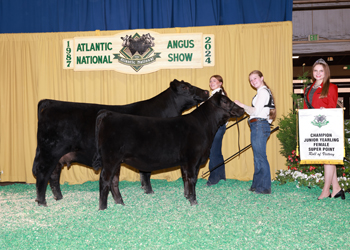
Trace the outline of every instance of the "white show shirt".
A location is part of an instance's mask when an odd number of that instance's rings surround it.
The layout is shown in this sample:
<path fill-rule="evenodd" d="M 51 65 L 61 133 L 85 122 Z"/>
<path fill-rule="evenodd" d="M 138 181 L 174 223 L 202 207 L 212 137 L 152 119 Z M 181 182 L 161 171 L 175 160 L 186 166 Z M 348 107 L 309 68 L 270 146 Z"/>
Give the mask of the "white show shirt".
<path fill-rule="evenodd" d="M 270 108 L 268 107 L 263 107 L 268 104 L 270 98 L 270 94 L 266 86 L 265 85 L 257 89 L 257 94 L 253 97 L 252 104 L 255 107 L 244 105 L 244 109 L 246 113 L 250 115 L 250 119 L 256 118 L 260 118 L 265 119 L 271 124 L 273 120 L 269 118 Z"/>

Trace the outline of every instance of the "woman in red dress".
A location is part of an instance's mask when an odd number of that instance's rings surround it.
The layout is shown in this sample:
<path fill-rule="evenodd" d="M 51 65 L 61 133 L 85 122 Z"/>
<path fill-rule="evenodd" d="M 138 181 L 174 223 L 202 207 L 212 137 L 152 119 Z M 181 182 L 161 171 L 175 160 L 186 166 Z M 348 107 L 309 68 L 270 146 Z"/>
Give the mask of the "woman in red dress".
<path fill-rule="evenodd" d="M 304 93 L 305 93 L 304 100 L 304 108 L 336 108 L 337 104 L 338 96 L 338 87 L 330 82 L 330 70 L 328 64 L 322 59 L 318 59 L 314 64 L 312 68 L 312 76 L 313 84 L 309 87 L 305 88 Z M 345 200 L 345 193 L 341 188 L 338 182 L 336 169 L 335 165 L 328 164 L 324 164 L 324 186 L 321 194 L 318 198 L 319 200 L 327 197 L 332 198 L 336 198 L 340 197 Z M 330 192 L 330 187 L 332 184 L 333 190 L 332 195 Z"/>

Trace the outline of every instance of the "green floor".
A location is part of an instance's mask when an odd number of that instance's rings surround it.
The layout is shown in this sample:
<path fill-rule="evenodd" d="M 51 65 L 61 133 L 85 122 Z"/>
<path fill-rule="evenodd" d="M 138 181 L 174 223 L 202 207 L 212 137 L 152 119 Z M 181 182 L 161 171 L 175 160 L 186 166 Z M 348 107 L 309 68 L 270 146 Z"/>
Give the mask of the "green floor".
<path fill-rule="evenodd" d="M 61 185 L 64 200 L 54 201 L 49 186 L 47 192 L 48 207 L 38 207 L 34 200 L 36 196 L 35 185 L 17 184 L 0 187 L 0 249 L 350 249 L 350 194 L 347 192 L 347 200 L 335 199 L 316 200 L 321 191 L 317 188 L 297 187 L 293 182 L 280 186 L 278 182 L 273 182 L 272 195 L 258 195 L 247 191 L 251 182 L 229 180 L 210 187 L 205 186 L 206 181 L 202 179 L 198 181 L 196 190 L 198 206 L 191 206 L 183 195 L 183 183 L 181 179 L 174 182 L 168 182 L 164 180 L 151 180 L 155 194 L 147 195 L 140 189 L 140 182 L 121 182 L 120 186 L 125 206 L 114 204 L 111 195 L 109 195 L 108 210 L 98 211 L 98 182 L 90 182 L 80 185 Z"/>

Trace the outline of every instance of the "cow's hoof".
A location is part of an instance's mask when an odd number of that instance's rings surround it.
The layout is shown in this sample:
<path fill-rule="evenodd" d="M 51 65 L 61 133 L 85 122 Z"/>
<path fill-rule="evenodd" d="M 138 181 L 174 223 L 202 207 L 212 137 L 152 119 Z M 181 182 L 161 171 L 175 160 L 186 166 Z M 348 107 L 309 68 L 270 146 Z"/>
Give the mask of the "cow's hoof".
<path fill-rule="evenodd" d="M 196 205 L 198 205 L 198 203 L 195 199 L 194 201 L 190 201 L 191 206 Z"/>
<path fill-rule="evenodd" d="M 99 210 L 103 210 L 107 209 L 107 202 L 99 202 Z"/>
<path fill-rule="evenodd" d="M 38 202 L 40 201 L 37 199 L 34 200 L 38 203 L 38 207 L 39 206 L 47 207 L 47 205 L 46 201 L 42 202 Z"/>
<path fill-rule="evenodd" d="M 63 196 L 61 190 L 59 188 L 53 187 L 51 185 L 51 189 L 52 191 L 53 197 L 55 200 L 59 200 L 63 198 Z"/>
<path fill-rule="evenodd" d="M 54 199 L 57 201 L 63 199 L 63 198 L 62 194 L 61 196 L 54 196 Z"/>
<path fill-rule="evenodd" d="M 117 200 L 116 199 L 115 204 L 119 204 L 125 206 L 124 202 L 122 201 L 124 200 Z"/>
<path fill-rule="evenodd" d="M 145 192 L 143 193 L 148 194 L 153 194 L 155 192 L 152 190 L 145 190 Z"/>

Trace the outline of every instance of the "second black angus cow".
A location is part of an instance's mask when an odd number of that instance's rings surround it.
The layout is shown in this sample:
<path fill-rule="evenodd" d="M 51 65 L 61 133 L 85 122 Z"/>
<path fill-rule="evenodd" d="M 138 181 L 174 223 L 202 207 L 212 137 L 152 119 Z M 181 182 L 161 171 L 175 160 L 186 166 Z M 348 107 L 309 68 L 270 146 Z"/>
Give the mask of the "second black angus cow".
<path fill-rule="evenodd" d="M 117 204 L 124 204 L 119 189 L 120 164 L 125 163 L 142 171 L 148 172 L 177 166 L 181 167 L 182 178 L 184 182 L 184 196 L 189 200 L 191 205 L 197 204 L 195 189 L 199 168 L 207 161 L 213 139 L 219 127 L 227 122 L 230 117 L 241 117 L 245 111 L 228 98 L 220 93 L 216 93 L 207 101 L 195 110 L 189 114 L 172 118 L 153 118 L 136 116 L 117 113 L 109 111 L 101 111 L 96 120 L 96 154 L 93 167 L 97 169 L 102 168 L 100 175 L 100 187 L 99 210 L 107 209 L 107 199 L 110 189 L 114 199 Z"/>
<path fill-rule="evenodd" d="M 83 103 L 77 103 L 52 100 L 43 100 L 38 103 L 38 119 L 37 142 L 36 154 L 33 165 L 33 173 L 36 178 L 37 201 L 39 205 L 46 205 L 45 193 L 49 181 L 51 189 L 56 200 L 62 199 L 59 181 L 62 167 L 66 164 L 69 166 L 74 162 L 83 164 L 88 166 L 92 166 L 92 161 L 95 151 L 95 123 L 98 111 L 102 109 L 112 110 L 117 112 L 150 117 L 173 117 L 181 115 L 183 111 L 206 100 L 209 96 L 209 92 L 196 87 L 184 81 L 175 80 L 170 83 L 170 87 L 158 95 L 150 99 L 126 105 L 115 106 Z M 148 173 L 140 173 L 141 177 L 141 184 L 146 193 L 153 193 L 150 181 L 150 172 Z"/>

